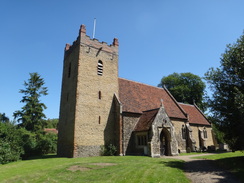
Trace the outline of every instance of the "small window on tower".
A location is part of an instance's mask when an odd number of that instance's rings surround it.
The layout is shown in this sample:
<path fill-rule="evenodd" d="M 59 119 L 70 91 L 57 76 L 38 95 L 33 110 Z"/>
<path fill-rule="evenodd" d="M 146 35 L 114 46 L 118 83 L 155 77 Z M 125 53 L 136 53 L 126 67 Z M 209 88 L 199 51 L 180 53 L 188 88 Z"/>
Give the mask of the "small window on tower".
<path fill-rule="evenodd" d="M 67 101 L 69 101 L 69 93 L 67 93 Z"/>
<path fill-rule="evenodd" d="M 68 74 L 68 78 L 70 78 L 71 72 L 71 63 L 69 63 Z"/>
<path fill-rule="evenodd" d="M 100 76 L 104 75 L 103 74 L 103 63 L 100 59 L 98 62 L 97 70 L 97 74 Z"/>
<path fill-rule="evenodd" d="M 100 100 L 102 96 L 101 91 L 99 91 L 98 96 L 98 97 Z"/>
<path fill-rule="evenodd" d="M 99 116 L 98 123 L 101 124 L 101 116 Z"/>

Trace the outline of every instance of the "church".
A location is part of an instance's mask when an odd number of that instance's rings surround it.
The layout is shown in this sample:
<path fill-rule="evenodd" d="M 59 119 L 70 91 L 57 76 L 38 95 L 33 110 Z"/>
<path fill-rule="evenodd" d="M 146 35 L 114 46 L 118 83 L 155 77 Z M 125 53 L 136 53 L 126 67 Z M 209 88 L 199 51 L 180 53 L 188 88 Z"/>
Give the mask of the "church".
<path fill-rule="evenodd" d="M 58 156 L 71 157 L 76 157 L 99 156 L 101 152 L 101 147 L 112 144 L 116 147 L 118 155 L 144 155 L 153 157 L 168 156 L 175 156 L 182 152 L 186 152 L 197 151 L 209 148 L 213 148 L 216 144 L 213 135 L 211 125 L 199 108 L 195 105 L 184 104 L 176 101 L 167 88 L 160 88 L 118 77 L 119 42 L 115 37 L 111 45 L 104 42 L 100 42 L 96 39 L 92 39 L 86 35 L 86 29 L 85 25 L 81 25 L 78 36 L 72 45 L 66 43 L 64 54 L 62 83 L 60 109 L 58 141 Z"/>

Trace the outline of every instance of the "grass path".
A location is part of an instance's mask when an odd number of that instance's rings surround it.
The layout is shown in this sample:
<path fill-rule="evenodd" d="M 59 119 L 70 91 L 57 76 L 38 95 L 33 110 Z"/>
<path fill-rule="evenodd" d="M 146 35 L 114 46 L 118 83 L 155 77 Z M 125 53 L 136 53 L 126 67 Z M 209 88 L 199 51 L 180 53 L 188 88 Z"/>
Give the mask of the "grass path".
<path fill-rule="evenodd" d="M 0 165 L 0 182 L 12 183 L 21 182 L 60 182 L 73 182 L 71 183 L 80 182 L 110 182 L 123 183 L 130 182 L 137 183 L 150 182 L 154 183 L 158 182 L 165 183 L 188 183 L 189 181 L 184 174 L 183 169 L 184 162 L 181 160 L 157 158 L 131 156 L 117 157 L 99 157 L 77 158 L 72 159 L 68 158 L 58 158 L 54 157 L 50 158 L 15 162 L 5 165 Z"/>

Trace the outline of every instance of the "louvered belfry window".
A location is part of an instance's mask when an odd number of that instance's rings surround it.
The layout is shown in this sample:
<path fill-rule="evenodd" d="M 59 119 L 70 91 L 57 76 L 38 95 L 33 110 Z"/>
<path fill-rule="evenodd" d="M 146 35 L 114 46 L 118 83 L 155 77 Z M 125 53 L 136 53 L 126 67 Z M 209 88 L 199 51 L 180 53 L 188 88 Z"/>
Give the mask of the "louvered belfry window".
<path fill-rule="evenodd" d="M 103 63 L 100 59 L 98 62 L 97 70 L 97 74 L 100 76 L 104 75 L 103 74 Z"/>

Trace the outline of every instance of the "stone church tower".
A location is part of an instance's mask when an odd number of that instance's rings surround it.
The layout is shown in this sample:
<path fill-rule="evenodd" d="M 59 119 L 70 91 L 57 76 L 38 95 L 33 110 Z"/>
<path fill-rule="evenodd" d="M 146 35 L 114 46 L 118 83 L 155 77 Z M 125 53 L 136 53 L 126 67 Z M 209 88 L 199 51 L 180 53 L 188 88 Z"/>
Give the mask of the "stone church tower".
<path fill-rule="evenodd" d="M 58 155 L 61 156 L 71 157 L 94 156 L 98 156 L 102 145 L 111 144 L 119 144 L 119 132 L 118 127 L 119 115 L 118 108 L 115 103 L 118 93 L 118 39 L 114 38 L 112 45 L 93 39 L 86 35 L 86 29 L 84 25 L 81 25 L 77 40 L 73 42 L 73 45 L 66 44 L 64 56 L 62 85 L 60 111 L 58 141 Z"/>

